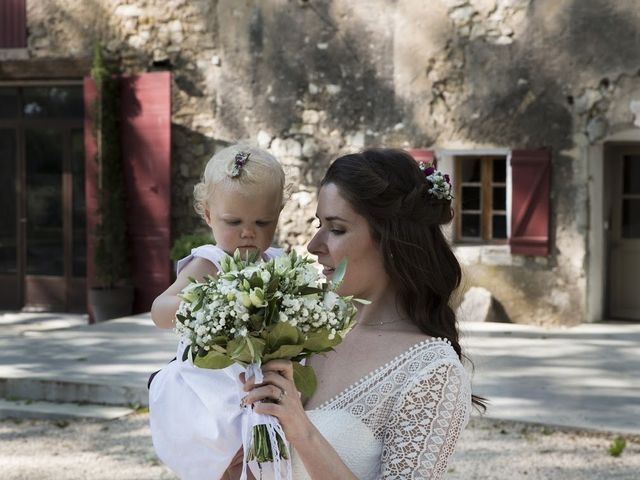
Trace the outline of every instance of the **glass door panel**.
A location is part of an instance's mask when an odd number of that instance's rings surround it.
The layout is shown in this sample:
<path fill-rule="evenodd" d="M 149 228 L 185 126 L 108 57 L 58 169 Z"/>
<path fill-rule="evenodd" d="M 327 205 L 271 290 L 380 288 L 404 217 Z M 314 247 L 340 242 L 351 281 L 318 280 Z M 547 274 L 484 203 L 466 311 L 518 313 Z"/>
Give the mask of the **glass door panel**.
<path fill-rule="evenodd" d="M 2 87 L 0 90 L 0 119 L 14 119 L 18 117 L 19 99 L 18 94 L 18 90 L 15 88 Z"/>
<path fill-rule="evenodd" d="M 17 172 L 16 149 L 16 131 L 12 129 L 0 129 L 0 205 L 3 205 L 0 209 L 0 274 L 17 274 L 18 264 L 17 235 L 17 205 L 16 184 Z"/>
<path fill-rule="evenodd" d="M 71 131 L 71 157 L 72 179 L 72 227 L 73 231 L 72 262 L 72 275 L 75 277 L 86 277 L 86 220 L 84 164 L 85 160 L 84 153 L 84 134 L 82 129 Z"/>
<path fill-rule="evenodd" d="M 612 215 L 611 228 L 609 232 L 608 253 L 609 268 L 607 281 L 608 289 L 608 315 L 612 318 L 640 321 L 640 297 L 638 293 L 638 284 L 640 284 L 640 145 L 624 145 L 612 149 L 607 166 L 611 174 L 608 189 L 611 193 Z"/>
<path fill-rule="evenodd" d="M 26 274 L 32 275 L 64 276 L 63 211 L 62 179 L 63 165 L 63 136 L 61 131 L 50 129 L 29 129 L 25 131 L 26 173 L 27 246 L 26 259 Z"/>

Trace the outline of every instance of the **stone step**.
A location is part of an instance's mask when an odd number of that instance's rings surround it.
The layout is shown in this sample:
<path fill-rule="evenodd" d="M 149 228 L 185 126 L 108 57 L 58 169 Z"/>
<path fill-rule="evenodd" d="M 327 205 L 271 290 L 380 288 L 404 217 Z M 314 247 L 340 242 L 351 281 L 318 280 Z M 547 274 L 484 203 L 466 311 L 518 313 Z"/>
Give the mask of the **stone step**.
<path fill-rule="evenodd" d="M 122 407 L 87 404 L 63 403 L 59 403 L 40 401 L 0 399 L 0 418 L 21 418 L 44 419 L 76 419 L 81 418 L 88 419 L 111 420 L 134 413 L 134 409 Z"/>
<path fill-rule="evenodd" d="M 19 378 L 0 378 L 0 398 L 16 398 L 34 401 L 42 401 L 58 403 L 84 403 L 126 407 L 131 405 L 148 406 L 148 393 L 146 385 L 128 386 L 113 384 L 88 383 L 76 381 L 62 381 L 57 379 Z"/>

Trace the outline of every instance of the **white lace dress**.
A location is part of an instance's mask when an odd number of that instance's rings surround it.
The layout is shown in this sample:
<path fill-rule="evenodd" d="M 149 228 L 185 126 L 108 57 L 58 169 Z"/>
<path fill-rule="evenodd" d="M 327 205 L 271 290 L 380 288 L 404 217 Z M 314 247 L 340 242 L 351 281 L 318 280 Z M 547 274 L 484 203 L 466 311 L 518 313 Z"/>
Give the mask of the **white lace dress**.
<path fill-rule="evenodd" d="M 438 338 L 418 344 L 367 376 L 318 408 L 307 412 L 309 418 L 334 448 L 345 463 L 359 480 L 388 479 L 440 479 L 446 471 L 447 464 L 460 434 L 468 422 L 471 408 L 471 387 L 468 375 L 449 342 Z M 301 461 L 293 452 L 293 480 L 310 479 Z"/>

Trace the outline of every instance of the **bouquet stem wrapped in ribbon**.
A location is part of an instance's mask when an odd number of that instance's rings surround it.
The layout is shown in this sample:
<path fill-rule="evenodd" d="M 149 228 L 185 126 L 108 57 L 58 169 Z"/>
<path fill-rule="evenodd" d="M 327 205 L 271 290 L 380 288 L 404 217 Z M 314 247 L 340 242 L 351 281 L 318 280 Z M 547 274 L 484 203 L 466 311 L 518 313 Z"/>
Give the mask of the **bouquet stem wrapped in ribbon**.
<path fill-rule="evenodd" d="M 237 250 L 233 257 L 224 257 L 221 262 L 221 269 L 217 277 L 209 277 L 203 282 L 192 281 L 179 295 L 182 300 L 177 313 L 176 331 L 188 343 L 183 360 L 189 359 L 199 368 L 222 369 L 237 363 L 247 368 L 246 378 L 256 377 L 256 384 L 262 381 L 261 364 L 276 359 L 288 359 L 293 362 L 295 387 L 305 397 L 311 396 L 316 388 L 316 377 L 311 367 L 299 363 L 312 355 L 329 351 L 339 344 L 355 323 L 356 309 L 353 301 L 368 302 L 338 295 L 336 291 L 346 271 L 346 258 L 334 271 L 332 282 L 327 283 L 314 267 L 313 260 L 292 252 L 288 255 L 277 257 L 267 262 L 241 257 Z M 286 462 L 287 477 L 291 478 L 289 449 L 281 426 L 275 417 L 259 415 L 248 409 L 248 414 L 243 422 L 244 478 L 247 461 L 255 460 L 260 464 L 273 461 L 275 478 L 280 479 L 281 460 Z"/>

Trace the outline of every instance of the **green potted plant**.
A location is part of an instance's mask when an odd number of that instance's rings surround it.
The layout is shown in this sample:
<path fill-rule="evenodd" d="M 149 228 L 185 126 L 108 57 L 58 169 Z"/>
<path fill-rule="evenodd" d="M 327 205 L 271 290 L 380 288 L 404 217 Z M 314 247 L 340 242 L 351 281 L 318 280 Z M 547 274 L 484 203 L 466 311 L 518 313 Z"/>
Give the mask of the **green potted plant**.
<path fill-rule="evenodd" d="M 211 244 L 215 244 L 215 240 L 210 232 L 198 232 L 191 234 L 184 234 L 175 239 L 175 240 L 170 251 L 170 259 L 176 264 L 181 259 L 186 257 L 190 254 L 192 249 L 204 245 Z"/>
<path fill-rule="evenodd" d="M 95 83 L 97 95 L 93 108 L 94 127 L 93 132 L 97 147 L 95 159 L 97 163 L 98 176 L 96 184 L 97 198 L 97 221 L 94 252 L 94 263 L 97 283 L 89 291 L 89 302 L 92 309 L 94 321 L 102 321 L 131 314 L 133 302 L 133 287 L 130 280 L 129 258 L 126 222 L 126 195 L 123 165 L 120 143 L 119 79 L 107 66 L 102 53 L 102 48 L 99 44 L 95 46 L 91 75 Z"/>

